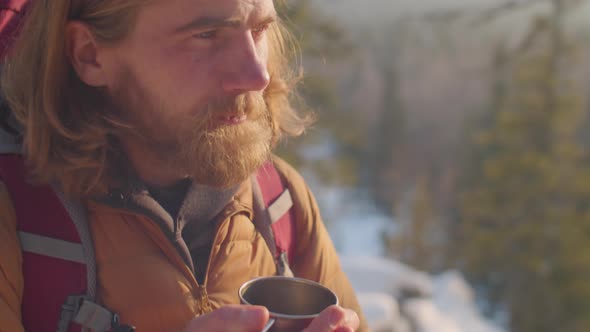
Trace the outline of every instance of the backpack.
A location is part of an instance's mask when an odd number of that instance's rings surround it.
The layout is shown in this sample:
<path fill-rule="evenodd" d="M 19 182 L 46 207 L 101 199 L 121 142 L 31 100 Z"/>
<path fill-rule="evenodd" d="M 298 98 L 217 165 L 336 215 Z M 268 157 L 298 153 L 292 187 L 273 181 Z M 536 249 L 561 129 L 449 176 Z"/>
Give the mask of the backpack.
<path fill-rule="evenodd" d="M 57 332 L 78 331 L 72 324 L 98 332 L 103 331 L 125 332 L 134 331 L 132 327 L 120 324 L 118 316 L 95 302 L 96 288 L 96 266 L 93 246 L 83 205 L 78 202 L 70 200 L 55 186 L 34 186 L 26 182 L 25 166 L 21 155 L 14 149 L 0 151 L 0 179 L 8 188 L 16 212 L 17 224 L 23 257 L 24 290 L 22 308 L 22 320 L 27 332 L 49 331 L 50 326 L 57 326 Z M 264 239 L 275 260 L 277 275 L 294 276 L 289 267 L 289 259 L 293 254 L 295 240 L 294 215 L 292 199 L 273 163 L 268 161 L 252 177 L 255 227 Z M 36 221 L 43 216 L 53 216 L 43 222 Z M 3 144 L 4 149 L 11 145 Z"/>
<path fill-rule="evenodd" d="M 4 131 L 0 130 L 0 180 L 6 185 L 14 205 L 23 257 L 24 290 L 22 308 L 22 321 L 26 331 L 34 332 L 49 331 L 67 332 L 92 330 L 98 332 L 110 331 L 117 332 L 132 332 L 135 328 L 120 323 L 118 316 L 102 306 L 94 302 L 96 293 L 96 265 L 93 245 L 88 227 L 85 209 L 81 203 L 68 199 L 57 186 L 34 186 L 26 182 L 25 167 L 20 145 L 14 138 L 14 129 L 6 124 L 9 112 L 5 107 L 1 107 L 1 120 Z M 264 239 L 274 258 L 278 275 L 293 276 L 288 263 L 293 254 L 295 239 L 294 215 L 292 197 L 273 163 L 269 160 L 252 177 L 255 228 Z M 29 0 L 0 0 L 0 61 L 5 57 L 19 30 L 21 20 Z M 36 222 L 42 216 L 52 216 L 51 220 Z"/>
<path fill-rule="evenodd" d="M 22 17 L 26 11 L 29 0 L 0 0 L 0 59 L 3 59 L 17 35 Z"/>

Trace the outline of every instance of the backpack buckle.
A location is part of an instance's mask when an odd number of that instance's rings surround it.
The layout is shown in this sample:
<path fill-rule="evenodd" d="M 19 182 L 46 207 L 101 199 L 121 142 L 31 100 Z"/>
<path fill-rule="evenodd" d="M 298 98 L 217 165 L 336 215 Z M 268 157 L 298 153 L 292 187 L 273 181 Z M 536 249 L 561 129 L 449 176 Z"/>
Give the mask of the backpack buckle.
<path fill-rule="evenodd" d="M 133 326 L 121 324 L 120 321 L 119 317 L 117 314 L 113 314 L 112 322 L 111 323 L 111 327 L 113 332 L 135 332 L 135 327 Z"/>
<path fill-rule="evenodd" d="M 83 301 L 87 298 L 82 295 L 71 295 L 66 298 L 66 300 L 62 306 L 57 332 L 67 332 L 70 324 L 74 319 L 77 314 L 78 313 Z"/>
<path fill-rule="evenodd" d="M 118 315 L 109 311 L 89 300 L 88 296 L 80 295 L 72 295 L 67 297 L 62 307 L 57 332 L 67 332 L 71 323 L 76 323 L 90 330 L 104 332 L 108 330 L 114 332 L 134 332 L 136 327 L 122 324 L 121 323 Z"/>
<path fill-rule="evenodd" d="M 290 268 L 288 261 L 287 252 L 282 250 L 276 260 L 277 270 L 277 274 L 280 276 L 293 277 L 294 275 L 291 269 Z"/>

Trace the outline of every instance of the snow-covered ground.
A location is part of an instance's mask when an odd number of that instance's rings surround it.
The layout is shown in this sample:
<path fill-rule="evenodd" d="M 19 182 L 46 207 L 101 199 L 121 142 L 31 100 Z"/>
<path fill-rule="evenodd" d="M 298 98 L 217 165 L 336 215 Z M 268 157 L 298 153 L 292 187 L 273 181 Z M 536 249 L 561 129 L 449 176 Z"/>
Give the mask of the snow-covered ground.
<path fill-rule="evenodd" d="M 474 297 L 473 290 L 458 271 L 448 271 L 437 276 L 433 276 L 415 270 L 410 267 L 389 259 L 376 257 L 351 257 L 343 256 L 341 260 L 342 265 L 358 295 L 362 307 L 373 331 L 418 332 L 502 332 L 503 330 L 487 320 L 481 315 L 477 308 Z"/>
<path fill-rule="evenodd" d="M 392 219 L 377 210 L 367 194 L 357 189 L 322 185 L 316 174 L 310 169 L 299 168 L 310 186 L 317 200 L 329 232 L 337 250 L 340 254 L 342 267 L 347 274 L 356 292 L 361 306 L 372 330 L 378 332 L 507 332 L 482 316 L 475 301 L 474 291 L 459 272 L 453 270 L 434 276 L 417 270 L 394 260 L 387 258 L 382 239 L 384 233 L 390 234 L 396 232 L 396 226 Z M 307 160 L 319 160 L 329 158 L 334 153 L 336 144 L 327 137 L 322 144 L 309 147 L 303 151 Z"/>
<path fill-rule="evenodd" d="M 382 241 L 382 232 L 395 232 L 395 225 L 390 218 L 381 214 L 373 208 L 366 197 L 353 191 L 340 188 L 322 188 L 311 184 L 320 205 L 334 243 L 341 256 L 341 263 L 358 295 L 359 301 L 373 331 L 416 332 L 506 332 L 482 316 L 476 304 L 473 291 L 460 272 L 452 270 L 435 276 L 415 270 L 411 267 L 385 257 Z"/>

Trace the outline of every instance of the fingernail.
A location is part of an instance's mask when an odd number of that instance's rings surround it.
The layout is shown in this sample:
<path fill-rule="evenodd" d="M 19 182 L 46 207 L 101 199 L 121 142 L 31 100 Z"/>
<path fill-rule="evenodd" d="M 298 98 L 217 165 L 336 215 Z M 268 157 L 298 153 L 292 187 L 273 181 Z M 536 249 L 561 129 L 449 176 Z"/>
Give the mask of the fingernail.
<path fill-rule="evenodd" d="M 353 311 L 346 311 L 345 318 L 345 323 L 349 323 L 352 322 L 356 315 L 357 314 Z"/>

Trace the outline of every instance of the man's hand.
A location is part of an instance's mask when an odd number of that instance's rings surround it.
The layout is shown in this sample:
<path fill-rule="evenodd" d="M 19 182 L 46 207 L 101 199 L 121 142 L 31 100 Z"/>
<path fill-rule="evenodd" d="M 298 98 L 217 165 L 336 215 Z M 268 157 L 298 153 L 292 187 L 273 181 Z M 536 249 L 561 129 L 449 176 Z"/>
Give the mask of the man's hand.
<path fill-rule="evenodd" d="M 184 332 L 256 332 L 261 331 L 269 319 L 269 312 L 265 307 L 257 306 L 233 305 L 229 305 L 216 310 L 210 313 L 194 318 L 185 329 Z"/>
<path fill-rule="evenodd" d="M 188 325 L 183 332 L 260 332 L 269 319 L 269 312 L 265 307 L 257 306 L 231 305 L 223 307 L 205 315 L 194 318 Z M 357 330 L 360 324 L 358 316 L 354 311 L 334 305 L 329 307 L 322 312 L 303 332 L 353 332 Z"/>
<path fill-rule="evenodd" d="M 334 305 L 324 310 L 320 315 L 320 316 L 313 320 L 311 324 L 303 332 L 355 332 L 359 327 L 360 321 L 358 316 L 354 311 Z"/>

